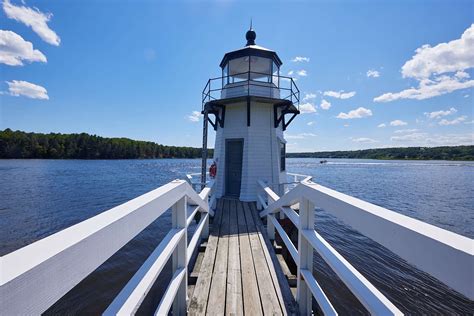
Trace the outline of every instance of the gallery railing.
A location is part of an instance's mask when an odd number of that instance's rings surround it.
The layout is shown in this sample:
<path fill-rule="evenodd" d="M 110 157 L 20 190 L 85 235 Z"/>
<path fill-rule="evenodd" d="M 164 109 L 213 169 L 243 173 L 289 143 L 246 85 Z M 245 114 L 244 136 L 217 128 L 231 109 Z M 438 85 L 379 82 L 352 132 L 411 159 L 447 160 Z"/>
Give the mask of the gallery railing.
<path fill-rule="evenodd" d="M 202 93 L 202 104 L 203 110 L 205 104 L 210 101 L 222 99 L 228 91 L 234 91 L 240 88 L 238 95 L 241 96 L 254 96 L 257 90 L 268 92 L 268 97 L 272 98 L 276 95 L 278 95 L 277 99 L 290 100 L 299 111 L 300 96 L 300 92 L 293 78 L 279 75 L 255 72 L 250 72 L 246 72 L 225 76 L 218 77 L 209 79 Z"/>

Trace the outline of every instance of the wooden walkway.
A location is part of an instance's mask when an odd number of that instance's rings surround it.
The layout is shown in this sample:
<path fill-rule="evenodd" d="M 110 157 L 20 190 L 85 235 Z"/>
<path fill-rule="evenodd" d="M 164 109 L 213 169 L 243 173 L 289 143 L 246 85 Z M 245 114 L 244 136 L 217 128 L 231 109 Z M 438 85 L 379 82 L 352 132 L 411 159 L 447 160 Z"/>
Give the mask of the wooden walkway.
<path fill-rule="evenodd" d="M 295 313 L 294 300 L 265 230 L 259 217 L 254 203 L 248 203 L 230 199 L 219 199 L 217 206 L 216 214 L 211 227 L 206 249 L 201 263 L 196 285 L 192 294 L 188 308 L 189 315 L 286 315 Z"/>

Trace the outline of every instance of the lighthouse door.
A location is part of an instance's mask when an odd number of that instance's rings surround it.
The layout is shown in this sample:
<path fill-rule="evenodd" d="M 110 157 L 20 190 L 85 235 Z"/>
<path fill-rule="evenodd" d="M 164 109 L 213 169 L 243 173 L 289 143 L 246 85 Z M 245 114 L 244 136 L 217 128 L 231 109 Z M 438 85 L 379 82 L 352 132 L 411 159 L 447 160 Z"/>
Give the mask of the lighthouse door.
<path fill-rule="evenodd" d="M 243 151 L 243 139 L 231 139 L 226 141 L 225 158 L 225 188 L 226 196 L 239 197 L 240 193 L 242 171 Z"/>

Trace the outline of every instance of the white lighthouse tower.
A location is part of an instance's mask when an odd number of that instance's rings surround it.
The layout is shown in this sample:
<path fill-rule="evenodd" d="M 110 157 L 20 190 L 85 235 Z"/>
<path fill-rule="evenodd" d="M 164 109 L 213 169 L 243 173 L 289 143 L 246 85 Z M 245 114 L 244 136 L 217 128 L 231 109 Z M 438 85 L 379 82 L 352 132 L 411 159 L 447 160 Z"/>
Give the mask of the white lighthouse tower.
<path fill-rule="evenodd" d="M 299 112 L 299 91 L 292 78 L 280 76 L 281 61 L 276 52 L 262 47 L 255 44 L 256 34 L 252 27 L 246 34 L 246 47 L 226 53 L 221 62 L 222 76 L 209 80 L 203 92 L 204 135 L 203 140 L 203 172 L 205 168 L 207 149 L 207 128 L 209 122 L 216 132 L 214 159 L 217 165 L 217 173 L 215 178 L 214 193 L 217 198 L 225 196 L 234 197 L 244 201 L 257 201 L 257 181 L 262 179 L 268 183 L 274 191 L 282 193 L 282 184 L 286 182 L 286 170 L 285 161 L 286 143 L 283 132 Z"/>

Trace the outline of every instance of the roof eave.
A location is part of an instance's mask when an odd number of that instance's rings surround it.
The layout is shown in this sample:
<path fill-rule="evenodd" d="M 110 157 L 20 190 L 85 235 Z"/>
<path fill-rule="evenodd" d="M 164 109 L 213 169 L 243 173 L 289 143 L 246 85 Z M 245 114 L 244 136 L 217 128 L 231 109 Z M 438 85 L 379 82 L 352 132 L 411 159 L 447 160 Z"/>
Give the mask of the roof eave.
<path fill-rule="evenodd" d="M 274 60 L 280 68 L 282 64 L 282 62 L 278 55 L 275 51 L 268 50 L 264 50 L 250 47 L 246 47 L 241 49 L 226 53 L 223 58 L 220 64 L 220 67 L 223 68 L 228 60 L 246 56 L 256 56 L 270 58 Z"/>

